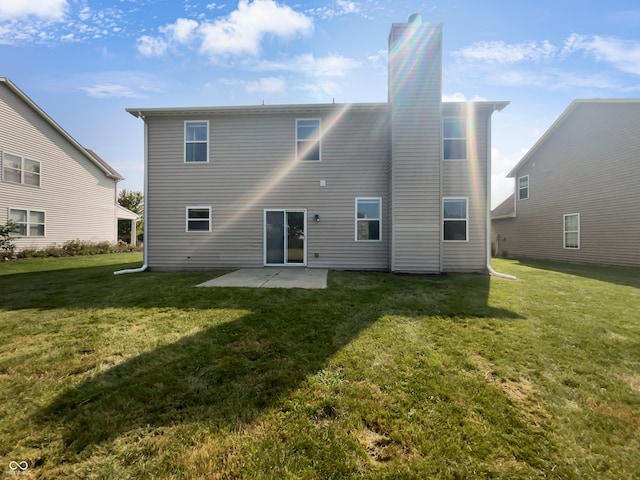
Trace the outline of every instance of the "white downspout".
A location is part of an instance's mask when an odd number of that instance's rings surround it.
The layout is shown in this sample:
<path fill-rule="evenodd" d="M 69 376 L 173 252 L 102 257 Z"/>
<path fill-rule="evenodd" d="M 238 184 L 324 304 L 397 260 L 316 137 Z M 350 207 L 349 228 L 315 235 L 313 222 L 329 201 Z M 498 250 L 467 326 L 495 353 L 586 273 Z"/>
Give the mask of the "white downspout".
<path fill-rule="evenodd" d="M 148 190 L 148 127 L 145 118 L 139 113 L 138 116 L 143 119 L 144 125 L 144 177 L 143 194 L 144 210 L 143 215 L 144 221 L 143 244 L 143 265 L 138 268 L 115 271 L 113 275 L 144 272 L 148 267 L 147 263 L 148 253 L 147 231 L 148 225 L 148 210 L 147 206 Z M 135 222 L 133 231 L 135 232 Z"/>
<path fill-rule="evenodd" d="M 486 204 L 487 208 L 486 215 L 486 265 L 487 269 L 492 276 L 513 280 L 518 279 L 515 276 L 498 272 L 494 270 L 491 264 L 491 182 L 491 119 L 492 115 L 489 115 L 487 119 L 487 166 L 486 170 L 487 176 L 487 184 L 486 189 L 487 193 Z"/>

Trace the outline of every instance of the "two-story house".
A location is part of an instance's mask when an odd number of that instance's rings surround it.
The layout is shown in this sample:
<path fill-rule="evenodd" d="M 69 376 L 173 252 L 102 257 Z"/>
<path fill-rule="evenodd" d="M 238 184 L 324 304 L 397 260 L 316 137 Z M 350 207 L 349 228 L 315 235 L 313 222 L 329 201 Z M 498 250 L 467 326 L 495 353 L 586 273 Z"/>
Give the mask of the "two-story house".
<path fill-rule="evenodd" d="M 14 235 L 16 248 L 41 248 L 74 240 L 97 242 L 104 241 L 117 243 L 117 219 L 127 219 L 133 223 L 139 218 L 136 214 L 117 205 L 117 182 L 123 178 L 94 152 L 83 147 L 64 130 L 9 79 L 0 77 L 0 225 L 12 220 L 17 224 L 18 230 Z"/>
<path fill-rule="evenodd" d="M 515 179 L 515 193 L 492 212 L 492 224 L 494 231 L 495 253 L 500 256 L 536 258 L 569 262 L 640 267 L 640 134 L 640 99 L 574 100 L 507 176 Z"/>
<path fill-rule="evenodd" d="M 130 108 L 126 111 L 144 120 L 145 166 L 145 268 L 176 270 L 226 267 L 293 266 L 390 270 L 396 272 L 433 273 L 454 271 L 487 272 L 490 251 L 489 222 L 491 116 L 509 103 L 504 101 L 464 102 L 442 102 L 442 24 L 424 22 L 415 14 L 405 23 L 393 23 L 389 38 L 389 70 L 388 103 L 273 105 L 226 107 Z"/>

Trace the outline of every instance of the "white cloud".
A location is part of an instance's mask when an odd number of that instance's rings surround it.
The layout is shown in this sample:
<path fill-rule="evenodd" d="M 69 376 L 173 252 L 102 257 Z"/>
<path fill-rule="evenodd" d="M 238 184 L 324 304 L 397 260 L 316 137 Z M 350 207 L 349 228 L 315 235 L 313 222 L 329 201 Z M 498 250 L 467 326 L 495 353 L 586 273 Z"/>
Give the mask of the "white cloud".
<path fill-rule="evenodd" d="M 137 49 L 139 53 L 145 56 L 149 57 L 156 56 L 160 56 L 164 54 L 168 46 L 166 42 L 162 39 L 157 37 L 152 37 L 145 35 L 137 39 Z"/>
<path fill-rule="evenodd" d="M 85 92 L 88 96 L 101 99 L 116 98 L 148 98 L 148 93 L 158 93 L 163 91 L 166 87 L 161 79 L 156 76 L 143 72 L 132 70 L 115 70 L 113 71 L 105 71 L 72 75 L 65 81 L 60 84 L 59 88 L 68 88 L 79 89 Z"/>
<path fill-rule="evenodd" d="M 166 35 L 169 39 L 181 44 L 187 44 L 192 40 L 199 25 L 198 22 L 189 19 L 179 18 L 173 23 L 160 28 L 160 31 Z"/>
<path fill-rule="evenodd" d="M 502 41 L 486 42 L 478 42 L 451 53 L 455 58 L 471 62 L 483 62 L 489 64 L 507 64 L 548 61 L 552 60 L 561 61 L 573 54 L 580 52 L 601 62 L 607 63 L 622 72 L 640 75 L 640 40 L 626 40 L 611 36 L 583 35 L 574 33 L 567 37 L 561 49 L 546 41 L 539 42 L 525 42 L 514 44 L 508 44 Z M 601 74 L 592 74 L 585 76 L 567 73 L 538 70 L 534 72 L 520 72 L 514 71 L 502 73 L 502 84 L 519 85 L 525 84 L 540 86 L 567 86 L 605 88 L 615 88 L 615 82 Z"/>
<path fill-rule="evenodd" d="M 317 58 L 310 54 L 304 54 L 289 60 L 278 62 L 262 62 L 254 68 L 258 70 L 273 71 L 290 71 L 302 73 L 307 76 L 319 78 L 336 77 L 344 77 L 348 72 L 362 66 L 359 61 L 335 54 Z"/>
<path fill-rule="evenodd" d="M 241 86 L 249 93 L 257 93 L 274 94 L 283 92 L 285 90 L 286 84 L 285 80 L 279 77 L 265 77 L 254 81 L 231 79 L 220 79 L 217 83 L 230 86 Z"/>
<path fill-rule="evenodd" d="M 308 75 L 319 77 L 344 77 L 349 71 L 359 67 L 361 62 L 339 55 L 330 55 L 325 57 L 315 58 L 311 53 L 297 57 L 296 62 L 299 62 L 299 69 Z"/>
<path fill-rule="evenodd" d="M 255 0 L 251 3 L 247 0 L 240 0 L 238 7 L 229 16 L 210 22 L 206 22 L 200 25 L 199 32 L 203 37 L 200 49 L 204 53 L 215 56 L 222 55 L 240 55 L 244 54 L 257 55 L 260 49 L 261 42 L 266 35 L 271 35 L 278 38 L 289 39 L 299 35 L 309 34 L 313 29 L 313 23 L 311 19 L 287 6 L 279 4 L 272 0 Z"/>
<path fill-rule="evenodd" d="M 285 82 L 282 78 L 272 77 L 260 78 L 257 82 L 249 82 L 247 85 L 247 91 L 252 93 L 255 92 L 262 92 L 271 94 L 283 92 L 285 88 Z"/>
<path fill-rule="evenodd" d="M 146 96 L 136 92 L 131 88 L 124 85 L 112 83 L 104 83 L 88 87 L 81 87 L 90 97 L 103 99 L 104 98 L 146 98 Z"/>
<path fill-rule="evenodd" d="M 0 19 L 4 20 L 9 19 L 16 19 L 28 16 L 33 16 L 50 20 L 62 20 L 68 7 L 67 0 L 0 0 Z"/>
<path fill-rule="evenodd" d="M 541 42 L 526 42 L 515 44 L 508 44 L 502 41 L 482 42 L 477 42 L 452 53 L 453 56 L 468 61 L 481 61 L 491 63 L 513 63 L 525 61 L 540 61 L 548 59 L 555 55 L 557 48 L 546 40 Z"/>
<path fill-rule="evenodd" d="M 528 87 L 549 90 L 572 90 L 577 88 L 607 90 L 608 89 L 618 89 L 622 88 L 621 83 L 605 73 L 578 73 L 568 72 L 561 69 L 552 68 L 541 70 L 519 70 L 511 69 L 500 71 L 493 71 L 486 74 L 488 80 L 494 85 L 513 87 Z M 479 71 L 474 74 L 479 76 Z"/>
<path fill-rule="evenodd" d="M 327 19 L 343 15 L 360 13 L 361 9 L 361 4 L 358 2 L 343 0 L 337 0 L 334 6 L 325 6 L 307 10 L 307 12 L 311 15 L 317 16 L 323 19 Z"/>
<path fill-rule="evenodd" d="M 294 90 L 305 92 L 309 95 L 319 100 L 326 100 L 337 95 L 340 90 L 340 85 L 336 79 L 345 77 L 353 70 L 362 66 L 359 61 L 335 54 L 317 58 L 310 54 L 306 54 L 280 62 L 264 61 L 252 68 L 259 71 L 284 71 L 293 72 L 309 79 L 302 84 L 294 86 Z"/>
<path fill-rule="evenodd" d="M 456 92 L 450 95 L 446 94 L 442 94 L 442 102 L 467 102 L 486 101 L 487 99 L 476 94 L 470 101 L 462 92 Z"/>
<path fill-rule="evenodd" d="M 262 41 L 267 35 L 282 39 L 290 39 L 296 36 L 310 34 L 313 29 L 313 22 L 309 17 L 273 0 L 240 0 L 237 9 L 227 16 L 211 21 L 198 21 L 190 19 L 179 18 L 174 22 L 159 28 L 160 36 L 144 35 L 138 39 L 138 51 L 147 56 L 160 56 L 173 46 L 186 45 L 197 39 L 200 52 L 213 58 L 234 55 L 255 55 L 259 53 Z M 214 3 L 207 5 L 207 9 L 219 9 L 219 5 Z"/>
<path fill-rule="evenodd" d="M 78 15 L 78 18 L 82 21 L 86 21 L 90 19 L 92 14 L 91 8 L 87 6 L 86 6 L 81 9 L 81 10 Z"/>
<path fill-rule="evenodd" d="M 592 56 L 597 60 L 612 64 L 617 69 L 624 72 L 640 75 L 640 42 L 623 40 L 615 37 L 589 36 L 576 34 L 572 34 L 565 42 L 562 54 L 567 55 L 578 51 L 582 51 Z"/>

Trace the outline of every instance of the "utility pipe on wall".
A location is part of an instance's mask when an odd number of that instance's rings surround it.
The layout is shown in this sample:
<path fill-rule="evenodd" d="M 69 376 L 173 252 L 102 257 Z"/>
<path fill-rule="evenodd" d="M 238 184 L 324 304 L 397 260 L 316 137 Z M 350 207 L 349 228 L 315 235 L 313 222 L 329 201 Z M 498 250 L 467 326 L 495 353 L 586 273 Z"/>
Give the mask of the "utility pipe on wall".
<path fill-rule="evenodd" d="M 515 276 L 498 272 L 494 270 L 491 264 L 492 255 L 491 254 L 491 122 L 492 114 L 487 117 L 487 157 L 487 185 L 486 189 L 487 193 L 486 205 L 487 209 L 486 216 L 486 265 L 487 269 L 492 276 L 513 280 L 518 279 Z"/>
<path fill-rule="evenodd" d="M 138 268 L 115 271 L 113 275 L 144 272 L 148 267 L 147 263 L 148 253 L 147 231 L 148 225 L 147 219 L 148 215 L 147 201 L 148 195 L 148 126 L 143 116 L 140 114 L 138 115 L 144 121 L 144 163 L 143 192 L 144 210 L 143 215 L 144 221 L 143 244 L 143 265 Z"/>

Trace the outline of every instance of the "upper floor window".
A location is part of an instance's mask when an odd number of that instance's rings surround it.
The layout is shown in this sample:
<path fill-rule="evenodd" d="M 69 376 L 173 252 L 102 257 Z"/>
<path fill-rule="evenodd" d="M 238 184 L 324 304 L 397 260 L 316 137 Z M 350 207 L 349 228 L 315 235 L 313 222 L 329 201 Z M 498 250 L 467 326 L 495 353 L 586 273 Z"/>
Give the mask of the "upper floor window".
<path fill-rule="evenodd" d="M 320 119 L 296 119 L 296 157 L 298 160 L 311 161 L 321 161 L 321 123 Z"/>
<path fill-rule="evenodd" d="M 211 207 L 205 206 L 195 206 L 193 207 L 186 207 L 186 232 L 194 232 L 198 231 L 203 232 L 211 232 Z"/>
<path fill-rule="evenodd" d="M 443 198 L 443 241 L 468 241 L 468 202 L 467 198 Z"/>
<path fill-rule="evenodd" d="M 566 249 L 580 249 L 580 214 L 565 214 L 563 217 L 563 247 Z"/>
<path fill-rule="evenodd" d="M 467 140 L 466 121 L 464 117 L 443 117 L 443 160 L 465 160 L 467 157 Z"/>
<path fill-rule="evenodd" d="M 381 198 L 356 198 L 356 241 L 381 241 Z"/>
<path fill-rule="evenodd" d="M 45 236 L 45 213 L 46 212 L 22 209 L 9 209 L 9 219 L 13 221 L 17 224 L 17 235 L 34 237 L 38 236 L 42 237 Z"/>
<path fill-rule="evenodd" d="M 40 187 L 40 162 L 10 154 L 5 152 L 3 155 L 3 180 L 9 182 Z"/>
<path fill-rule="evenodd" d="M 185 124 L 184 136 L 185 144 L 185 162 L 209 162 L 209 157 L 208 139 L 209 135 L 209 121 L 186 121 Z"/>
<path fill-rule="evenodd" d="M 526 175 L 518 178 L 518 198 L 519 200 L 528 199 L 529 197 L 529 177 L 530 176 Z"/>

